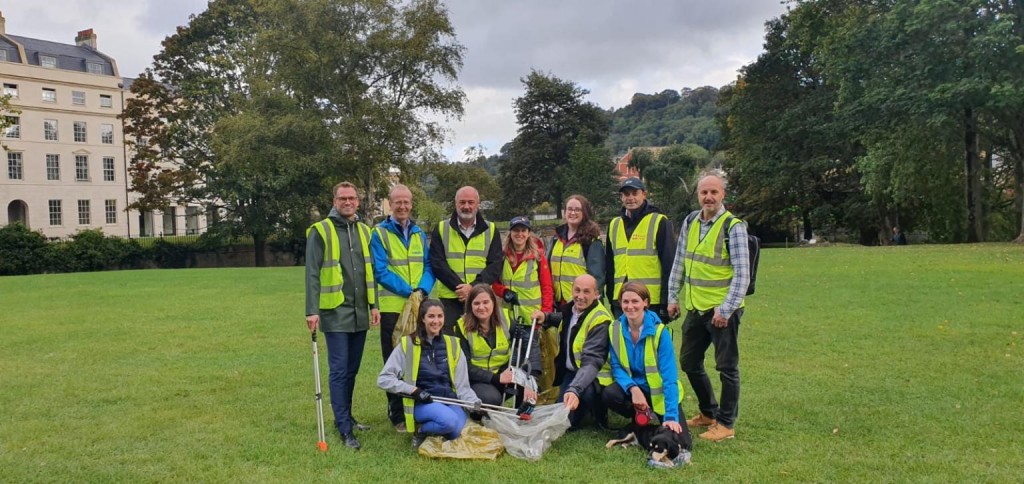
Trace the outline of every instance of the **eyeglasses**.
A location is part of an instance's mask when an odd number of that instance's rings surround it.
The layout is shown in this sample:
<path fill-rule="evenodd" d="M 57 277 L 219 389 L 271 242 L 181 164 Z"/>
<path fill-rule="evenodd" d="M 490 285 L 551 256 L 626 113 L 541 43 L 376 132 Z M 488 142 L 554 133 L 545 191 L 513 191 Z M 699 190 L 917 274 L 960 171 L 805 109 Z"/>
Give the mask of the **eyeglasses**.
<path fill-rule="evenodd" d="M 568 207 L 564 210 L 567 212 L 581 212 L 583 211 L 582 208 L 570 207 Z"/>

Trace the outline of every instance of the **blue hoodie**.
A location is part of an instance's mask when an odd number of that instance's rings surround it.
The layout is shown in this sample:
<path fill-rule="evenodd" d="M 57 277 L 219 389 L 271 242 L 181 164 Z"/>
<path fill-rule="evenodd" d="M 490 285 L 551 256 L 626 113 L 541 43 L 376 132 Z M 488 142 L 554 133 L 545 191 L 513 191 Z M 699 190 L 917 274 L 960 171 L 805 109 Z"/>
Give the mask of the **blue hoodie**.
<path fill-rule="evenodd" d="M 402 297 L 408 297 L 416 289 L 422 289 L 429 294 L 434 286 L 435 280 L 430 266 L 428 245 L 426 236 L 415 222 L 409 220 L 409 237 L 405 236 L 401 227 L 392 217 L 388 217 L 377 225 L 397 235 L 408 250 L 411 237 L 420 237 L 423 248 L 423 274 L 416 288 L 412 288 L 410 284 L 389 268 L 388 259 L 383 243 L 375 229 L 372 233 L 371 240 L 371 250 L 374 263 L 374 276 L 378 284 L 388 290 Z"/>
<path fill-rule="evenodd" d="M 614 351 L 609 351 L 611 369 L 614 380 L 628 395 L 632 386 L 639 386 L 647 396 L 651 394 L 645 371 L 644 356 L 646 345 L 655 334 L 656 325 L 662 321 L 654 312 L 647 310 L 644 315 L 644 323 L 639 340 L 634 344 L 629 334 L 628 323 L 625 314 L 611 324 L 622 325 L 624 338 L 630 369 L 625 369 Z M 665 421 L 678 421 L 678 404 L 680 392 L 678 385 L 678 369 L 670 331 L 666 328 L 662 333 L 656 356 L 663 383 L 665 402 Z"/>

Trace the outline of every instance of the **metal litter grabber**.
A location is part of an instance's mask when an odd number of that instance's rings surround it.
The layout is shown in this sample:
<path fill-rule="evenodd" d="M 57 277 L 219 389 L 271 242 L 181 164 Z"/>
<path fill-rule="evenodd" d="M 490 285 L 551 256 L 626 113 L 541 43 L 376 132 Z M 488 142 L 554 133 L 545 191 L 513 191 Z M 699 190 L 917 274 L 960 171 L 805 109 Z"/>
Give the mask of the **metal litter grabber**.
<path fill-rule="evenodd" d="M 327 452 L 327 447 L 323 412 L 321 383 L 318 352 L 317 337 L 316 331 L 312 331 L 313 370 L 315 383 L 315 398 L 317 411 L 318 425 L 318 440 L 317 447 L 322 452 Z"/>
<path fill-rule="evenodd" d="M 516 409 L 500 406 L 480 403 L 479 405 L 466 402 L 466 401 L 435 396 L 431 398 L 436 402 L 454 405 L 474 411 L 481 412 L 486 412 L 489 414 L 497 413 L 509 416 L 514 416 L 522 420 L 530 421 L 531 417 L 530 413 L 518 413 Z"/>
<path fill-rule="evenodd" d="M 509 368 L 512 372 L 512 384 L 529 389 L 536 394 L 538 390 L 536 380 L 529 373 L 532 369 L 532 364 L 529 357 L 539 321 L 531 321 L 525 355 L 522 351 L 522 325 L 518 322 L 522 320 L 519 314 L 519 305 L 512 305 L 516 328 L 516 337 L 511 349 L 513 353 Z M 520 406 L 516 411 L 517 415 L 531 415 L 537 401 L 524 399 Z M 514 386 L 510 389 L 514 394 Z"/>

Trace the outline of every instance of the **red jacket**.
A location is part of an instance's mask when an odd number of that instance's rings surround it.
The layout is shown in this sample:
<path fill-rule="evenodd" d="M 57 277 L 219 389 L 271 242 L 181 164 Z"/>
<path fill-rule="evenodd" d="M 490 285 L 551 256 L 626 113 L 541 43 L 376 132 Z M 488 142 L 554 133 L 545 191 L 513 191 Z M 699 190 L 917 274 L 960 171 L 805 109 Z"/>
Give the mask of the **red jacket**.
<path fill-rule="evenodd" d="M 544 254 L 544 250 L 543 243 L 537 239 L 539 261 L 538 265 L 539 269 L 539 281 L 541 289 L 541 311 L 546 312 L 553 312 L 553 289 L 551 272 L 549 264 Z M 528 252 L 521 254 L 514 253 L 510 247 L 504 250 L 504 254 L 505 260 L 509 261 L 512 271 L 518 269 L 519 265 L 525 261 L 535 257 Z M 508 288 L 502 284 L 500 280 L 492 283 L 492 288 L 499 298 L 503 297 Z"/>

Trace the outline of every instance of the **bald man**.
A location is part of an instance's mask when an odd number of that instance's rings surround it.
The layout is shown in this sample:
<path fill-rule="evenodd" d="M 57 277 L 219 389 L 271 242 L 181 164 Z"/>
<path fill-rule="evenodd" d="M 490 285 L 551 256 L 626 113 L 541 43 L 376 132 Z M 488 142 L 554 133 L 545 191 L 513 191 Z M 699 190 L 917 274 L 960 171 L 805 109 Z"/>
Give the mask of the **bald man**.
<path fill-rule="evenodd" d="M 686 217 L 682 225 L 669 281 L 669 314 L 676 317 L 680 312 L 679 297 L 683 296 L 685 309 L 680 364 L 697 396 L 700 413 L 687 421 L 688 427 L 707 427 L 707 431 L 700 434 L 700 438 L 717 442 L 735 437 L 734 426 L 738 411 L 739 383 L 738 329 L 744 306 L 744 298 L 750 279 L 746 224 L 726 210 L 723 203 L 726 192 L 725 179 L 711 173 L 702 177 L 697 184 L 698 199 L 702 208 Z M 720 405 L 704 367 L 705 352 L 714 344 L 715 361 L 721 383 Z"/>
<path fill-rule="evenodd" d="M 480 199 L 478 191 L 473 186 L 463 186 L 456 192 L 455 209 L 450 219 L 440 221 L 431 234 L 429 257 L 434 276 L 441 283 L 437 288 L 437 294 L 443 305 L 445 314 L 444 334 L 453 334 L 454 325 L 465 309 L 465 301 L 473 284 L 491 284 L 500 278 L 503 259 L 500 235 L 492 222 L 486 221 L 479 211 Z"/>
<path fill-rule="evenodd" d="M 596 426 L 607 427 L 607 412 L 601 397 L 602 387 L 612 383 L 610 368 L 607 363 L 609 347 L 609 326 L 613 317 L 600 302 L 601 295 L 595 278 L 587 273 L 576 277 L 572 287 L 572 302 L 562 314 L 559 332 L 559 353 L 555 363 L 556 372 L 554 383 L 560 387 L 559 402 L 563 402 L 570 411 L 570 422 L 573 428 L 579 428 L 585 414 L 592 413 Z M 547 326 L 556 322 L 549 314 L 546 318 Z"/>

